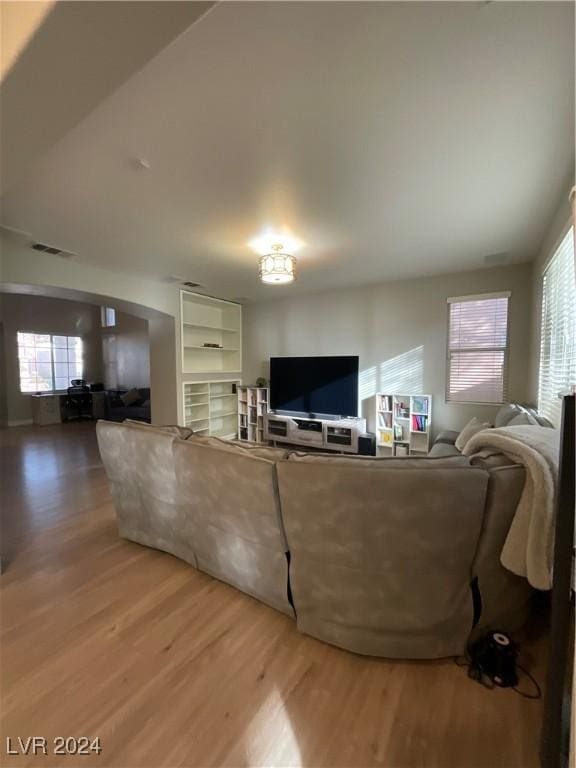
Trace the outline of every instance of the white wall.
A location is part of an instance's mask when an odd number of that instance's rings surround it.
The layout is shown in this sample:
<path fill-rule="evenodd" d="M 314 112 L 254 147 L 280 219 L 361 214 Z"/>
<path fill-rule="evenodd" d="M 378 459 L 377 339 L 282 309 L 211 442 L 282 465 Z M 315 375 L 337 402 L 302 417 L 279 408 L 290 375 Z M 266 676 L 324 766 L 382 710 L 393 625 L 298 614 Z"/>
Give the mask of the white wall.
<path fill-rule="evenodd" d="M 3 378 L 6 390 L 6 411 L 5 420 L 10 424 L 30 422 L 32 418 L 31 399 L 28 394 L 22 394 L 20 390 L 17 332 L 24 331 L 81 336 L 83 341 L 83 353 L 84 377 L 89 381 L 100 381 L 102 377 L 102 357 L 100 331 L 100 313 L 98 307 L 78 302 L 39 296 L 5 294 L 0 296 L 0 317 L 4 330 Z"/>
<path fill-rule="evenodd" d="M 362 287 L 346 290 L 274 300 L 272 287 L 270 301 L 247 305 L 244 309 L 244 383 L 253 383 L 257 376 L 268 376 L 268 360 L 273 355 L 315 355 L 354 354 L 360 357 L 361 383 L 361 399 L 384 389 L 406 393 L 424 392 L 433 395 L 434 431 L 446 428 L 459 429 L 475 414 L 490 420 L 498 408 L 491 406 L 445 404 L 446 335 L 447 327 L 447 297 L 508 290 L 512 292 L 510 311 L 510 368 L 509 391 L 511 400 L 526 401 L 529 395 L 531 303 L 532 299 L 531 263 L 512 266 Z"/>
<path fill-rule="evenodd" d="M 149 331 L 151 350 L 150 373 L 152 411 L 152 419 L 155 424 L 184 424 L 181 377 L 178 352 L 174 344 L 174 325 L 173 318 L 161 317 L 149 319 Z M 174 386 L 177 386 L 178 396 L 177 400 L 178 410 L 174 407 L 174 403 L 169 399 L 164 400 L 162 394 L 171 393 Z"/>
<path fill-rule="evenodd" d="M 116 323 L 114 327 L 102 329 L 103 381 L 106 389 L 150 387 L 150 346 L 148 330 L 148 321 L 122 312 L 116 312 Z"/>

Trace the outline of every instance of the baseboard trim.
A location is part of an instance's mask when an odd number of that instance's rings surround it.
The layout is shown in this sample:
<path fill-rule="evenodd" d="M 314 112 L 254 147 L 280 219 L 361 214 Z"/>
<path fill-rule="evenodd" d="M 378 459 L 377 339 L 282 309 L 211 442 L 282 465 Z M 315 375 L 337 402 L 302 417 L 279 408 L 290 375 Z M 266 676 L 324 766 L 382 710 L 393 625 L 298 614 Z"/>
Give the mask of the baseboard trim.
<path fill-rule="evenodd" d="M 7 426 L 10 427 L 25 426 L 34 424 L 32 419 L 26 419 L 24 420 L 10 420 L 7 422 Z"/>

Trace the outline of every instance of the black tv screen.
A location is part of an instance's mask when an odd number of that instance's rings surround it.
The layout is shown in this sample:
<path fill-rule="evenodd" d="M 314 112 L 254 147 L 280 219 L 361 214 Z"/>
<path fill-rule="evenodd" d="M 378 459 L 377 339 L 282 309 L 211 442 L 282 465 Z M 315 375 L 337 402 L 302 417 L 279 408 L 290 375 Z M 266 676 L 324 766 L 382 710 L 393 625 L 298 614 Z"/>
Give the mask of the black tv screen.
<path fill-rule="evenodd" d="M 358 356 L 319 356 L 317 357 L 271 357 L 270 362 L 270 405 L 273 410 L 319 415 L 358 416 L 358 378 L 359 360 Z"/>

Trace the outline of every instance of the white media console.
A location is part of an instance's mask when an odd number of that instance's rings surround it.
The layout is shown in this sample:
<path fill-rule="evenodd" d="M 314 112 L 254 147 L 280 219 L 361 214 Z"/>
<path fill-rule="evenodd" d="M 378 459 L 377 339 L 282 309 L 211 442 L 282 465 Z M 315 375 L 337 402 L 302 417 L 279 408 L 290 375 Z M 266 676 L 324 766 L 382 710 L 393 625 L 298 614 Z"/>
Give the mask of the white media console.
<path fill-rule="evenodd" d="M 356 418 L 326 419 L 284 415 L 267 412 L 264 416 L 264 431 L 265 439 L 274 442 L 356 454 L 359 453 L 359 439 L 366 431 L 366 420 L 360 417 Z"/>

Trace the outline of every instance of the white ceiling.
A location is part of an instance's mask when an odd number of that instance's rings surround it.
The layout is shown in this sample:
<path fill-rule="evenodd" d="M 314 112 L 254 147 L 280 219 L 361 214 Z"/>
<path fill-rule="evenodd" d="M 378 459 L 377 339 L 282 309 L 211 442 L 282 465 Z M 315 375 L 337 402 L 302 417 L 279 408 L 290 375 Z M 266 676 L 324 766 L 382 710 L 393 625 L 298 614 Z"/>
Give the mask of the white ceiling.
<path fill-rule="evenodd" d="M 160 278 L 175 274 L 200 283 L 208 293 L 250 299 L 482 267 L 486 256 L 505 252 L 508 263 L 533 259 L 574 162 L 574 6 L 562 2 L 434 3 L 233 3 L 217 5 L 161 52 L 39 158 L 3 198 L 3 224 L 31 233 L 34 238 L 74 252 L 85 262 Z M 299 280 L 289 288 L 260 286 L 257 277 L 257 257 L 247 243 L 265 229 L 289 231 L 304 243 L 299 253 Z M 138 168 L 133 159 L 145 158 L 151 168 Z"/>
<path fill-rule="evenodd" d="M 212 6 L 212 2 L 112 2 L 105 0 L 91 0 L 87 2 L 44 0 L 0 0 L 0 130 L 2 169 L 1 186 L 3 191 L 19 181 L 32 163 L 132 75 Z"/>

